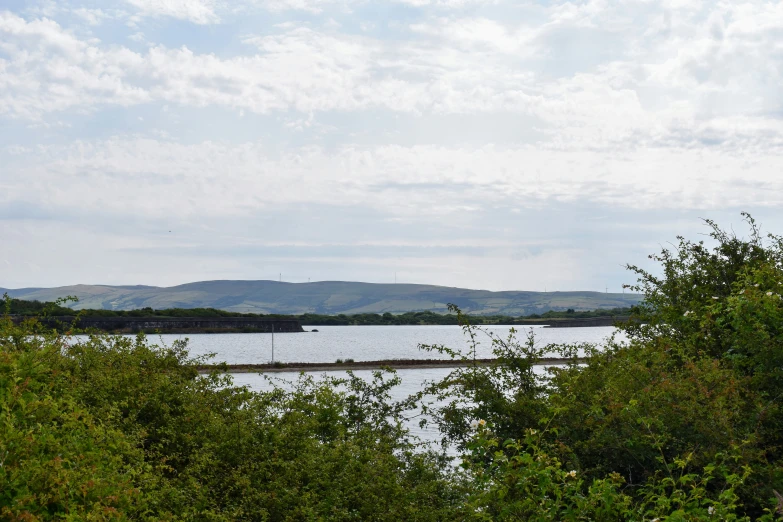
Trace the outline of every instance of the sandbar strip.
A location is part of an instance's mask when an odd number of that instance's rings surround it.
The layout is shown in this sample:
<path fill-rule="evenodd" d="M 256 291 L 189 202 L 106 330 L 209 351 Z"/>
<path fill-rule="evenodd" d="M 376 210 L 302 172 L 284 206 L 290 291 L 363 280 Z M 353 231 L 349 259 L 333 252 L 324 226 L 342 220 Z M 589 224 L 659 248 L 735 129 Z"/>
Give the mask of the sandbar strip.
<path fill-rule="evenodd" d="M 497 362 L 497 359 L 479 359 L 467 361 L 453 360 L 421 359 L 362 361 L 335 363 L 308 363 L 248 364 L 202 365 L 198 367 L 200 372 L 205 373 L 214 370 L 222 370 L 232 373 L 270 373 L 293 372 L 320 372 L 329 371 L 368 370 L 388 368 L 397 369 L 422 369 L 468 367 L 474 364 L 481 366 L 486 366 Z M 534 365 L 562 365 L 571 362 L 585 362 L 582 358 L 575 359 L 557 358 L 546 358 L 538 360 Z"/>

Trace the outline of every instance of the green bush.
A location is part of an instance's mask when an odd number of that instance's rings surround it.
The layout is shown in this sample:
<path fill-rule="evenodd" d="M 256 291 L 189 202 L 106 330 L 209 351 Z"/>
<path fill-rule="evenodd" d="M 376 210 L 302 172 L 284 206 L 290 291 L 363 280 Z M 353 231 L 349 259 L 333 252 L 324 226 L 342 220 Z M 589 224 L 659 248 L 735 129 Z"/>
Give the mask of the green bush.
<path fill-rule="evenodd" d="M 318 381 L 304 376 L 291 391 L 252 392 L 232 385 L 230 376 L 216 372 L 200 376 L 196 368 L 203 360 L 190 360 L 183 343 L 158 348 L 146 339 L 96 335 L 80 341 L 44 331 L 33 322 L 15 327 L 6 317 L 0 327 L 0 520 L 103 520 L 107 518 L 157 520 L 442 520 L 452 518 L 459 498 L 446 473 L 446 463 L 430 452 L 419 451 L 400 426 L 401 406 L 393 405 L 388 392 L 399 380 L 379 372 L 370 382 L 351 377 Z"/>
<path fill-rule="evenodd" d="M 61 338 L 36 331 L 30 324 L 16 329 L 7 318 L 0 320 L 0 520 L 33 520 L 61 518 L 92 520 L 123 519 L 126 512 L 140 510 L 144 503 L 136 485 L 149 478 L 142 453 L 122 431 L 98 418 L 70 394 L 64 392 L 57 363 L 61 358 Z"/>
<path fill-rule="evenodd" d="M 575 469 L 567 471 L 555 455 L 559 451 L 547 441 L 547 433 L 529 429 L 521 441 L 507 440 L 499 450 L 499 442 L 490 431 L 490 424 L 478 428 L 478 432 L 469 445 L 471 458 L 466 460 L 464 466 L 471 475 L 473 489 L 468 502 L 470 518 L 495 521 L 518 520 L 553 521 L 682 520 L 749 520 L 734 513 L 740 507 L 737 491 L 751 472 L 747 469 L 741 474 L 733 474 L 726 463 L 735 457 L 734 451 L 719 455 L 718 463 L 690 473 L 685 470 L 691 466 L 688 461 L 674 460 L 668 475 L 651 477 L 644 483 L 631 490 L 621 474 L 613 472 L 602 478 L 590 478 Z M 716 479 L 727 484 L 717 495 L 710 495 L 710 483 Z"/>
<path fill-rule="evenodd" d="M 631 288 L 645 293 L 645 301 L 621 329 L 626 338 L 617 337 L 602 349 L 592 346 L 539 346 L 531 336 L 525 343 L 514 338 L 491 340 L 497 362 L 488 366 L 473 366 L 471 353 L 454 353 L 442 347 L 425 347 L 448 353 L 467 364 L 427 391 L 448 402 L 432 411 L 445 437 L 467 451 L 471 480 L 479 489 L 473 500 L 497 517 L 508 512 L 522 518 L 547 520 L 572 517 L 561 512 L 549 518 L 518 510 L 509 481 L 529 480 L 523 502 L 544 504 L 553 494 L 577 511 L 588 509 L 584 503 L 614 493 L 621 483 L 623 497 L 611 497 L 623 514 L 589 515 L 586 519 L 703 519 L 706 505 L 726 520 L 771 518 L 776 490 L 783 490 L 783 469 L 780 462 L 783 445 L 783 420 L 780 402 L 783 397 L 783 283 L 783 241 L 774 235 L 764 239 L 749 216 L 750 238 L 742 239 L 726 233 L 709 221 L 714 249 L 681 238 L 673 252 L 666 250 L 653 258 L 662 263 L 659 277 L 631 265 L 640 282 Z M 583 484 L 548 493 L 559 468 L 531 468 L 530 459 L 539 457 L 544 450 L 547 458 L 577 472 Z M 470 420 L 485 419 L 492 428 L 491 441 L 499 449 L 476 454 Z M 569 364 L 537 372 L 534 365 L 546 354 L 568 358 Z M 541 451 L 522 443 L 531 429 L 539 433 Z M 466 332 L 475 343 L 481 331 L 466 323 Z"/>

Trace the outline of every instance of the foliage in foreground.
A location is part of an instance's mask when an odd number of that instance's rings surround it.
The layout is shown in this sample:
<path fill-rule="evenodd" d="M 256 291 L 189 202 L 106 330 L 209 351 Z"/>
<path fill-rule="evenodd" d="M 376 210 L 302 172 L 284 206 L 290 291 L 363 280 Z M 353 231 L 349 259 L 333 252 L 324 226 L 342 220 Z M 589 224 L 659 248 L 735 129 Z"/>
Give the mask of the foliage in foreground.
<path fill-rule="evenodd" d="M 17 328 L 6 319 L 0 326 L 0 520 L 104 520 L 108 519 L 173 520 L 438 520 L 454 518 L 456 490 L 444 477 L 444 463 L 432 454 L 416 450 L 398 425 L 399 409 L 391 405 L 387 390 L 397 383 L 378 374 L 370 383 L 350 378 L 320 382 L 303 377 L 290 392 L 254 393 L 231 385 L 229 377 L 216 373 L 200 377 L 182 345 L 158 348 L 142 338 L 98 336 L 72 344 L 69 338 L 37 330 L 34 323 Z"/>
<path fill-rule="evenodd" d="M 746 241 L 725 233 L 710 222 L 715 249 L 681 239 L 675 250 L 654 257 L 662 266 L 660 278 L 633 266 L 647 300 L 617 338 L 601 351 L 590 345 L 541 346 L 533 339 L 490 339 L 498 362 L 491 366 L 463 366 L 413 400 L 395 404 L 389 392 L 398 379 L 378 372 L 373 380 L 302 378 L 288 390 L 255 393 L 232 385 L 229 376 L 216 372 L 200 377 L 183 344 L 160 348 L 140 338 L 93 336 L 80 341 L 41 329 L 34 321 L 17 327 L 6 318 L 0 322 L 0 520 L 476 520 L 595 521 L 776 520 L 775 492 L 783 490 L 783 410 L 783 241 L 774 236 L 764 239 L 750 218 L 751 236 Z M 461 467 L 452 467 L 436 453 L 416 446 L 399 423 L 417 404 L 433 417 L 447 441 L 462 451 Z M 535 362 L 552 353 L 572 360 L 570 364 L 544 371 Z M 466 324 L 466 331 L 475 346 L 482 332 Z M 429 346 L 469 362 L 472 355 Z"/>
<path fill-rule="evenodd" d="M 591 346 L 540 346 L 531 338 L 521 344 L 512 339 L 489 339 L 498 358 L 495 366 L 459 368 L 429 391 L 449 404 L 433 410 L 445 435 L 471 454 L 465 463 L 475 489 L 470 501 L 489 520 L 772 520 L 776 515 L 776 491 L 783 491 L 783 410 L 783 299 L 783 241 L 774 235 L 764 239 L 748 215 L 751 234 L 747 241 L 725 233 L 709 221 L 715 249 L 680 238 L 676 248 L 652 257 L 663 265 L 660 278 L 631 265 L 640 282 L 634 289 L 645 293 L 645 302 L 608 347 L 599 350 Z M 538 370 L 534 363 L 547 353 L 572 359 L 565 367 Z M 468 425 L 479 418 L 489 426 L 477 438 Z M 471 356 L 436 346 L 429 347 L 469 361 Z M 468 333 L 476 343 L 481 331 L 467 325 Z M 585 364 L 576 357 L 582 354 L 589 356 Z"/>

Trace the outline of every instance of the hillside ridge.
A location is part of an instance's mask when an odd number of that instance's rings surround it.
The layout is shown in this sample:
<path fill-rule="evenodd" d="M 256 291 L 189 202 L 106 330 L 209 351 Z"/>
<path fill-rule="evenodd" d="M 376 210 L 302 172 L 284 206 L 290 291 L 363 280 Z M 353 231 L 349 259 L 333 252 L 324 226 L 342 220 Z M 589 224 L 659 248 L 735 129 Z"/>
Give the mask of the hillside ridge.
<path fill-rule="evenodd" d="M 633 306 L 642 299 L 639 294 L 606 293 L 587 291 L 536 292 L 532 291 L 491 291 L 421 284 L 394 284 L 336 281 L 322 281 L 307 283 L 296 283 L 265 280 L 213 280 L 187 283 L 170 287 L 161 287 L 138 285 L 74 285 L 51 288 L 0 289 L 0 293 L 7 292 L 10 297 L 28 300 L 49 301 L 70 295 L 78 297 L 80 301 L 67 305 L 75 309 L 135 310 L 148 307 L 153 309 L 210 307 L 234 312 L 294 314 L 315 313 L 321 314 L 398 313 L 416 311 L 446 312 L 449 302 L 458 305 L 464 312 L 474 314 L 501 314 L 515 316 L 571 309 L 580 311 Z"/>

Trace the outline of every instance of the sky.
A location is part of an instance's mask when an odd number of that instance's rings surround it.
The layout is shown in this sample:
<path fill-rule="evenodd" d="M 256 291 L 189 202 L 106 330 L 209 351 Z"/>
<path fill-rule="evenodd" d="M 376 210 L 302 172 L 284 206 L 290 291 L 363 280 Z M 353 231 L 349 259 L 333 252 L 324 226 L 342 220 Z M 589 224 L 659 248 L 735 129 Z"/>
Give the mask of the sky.
<path fill-rule="evenodd" d="M 783 1 L 664 0 L 510 1 L 496 0 L 76 0 L 0 1 L 0 288 L 43 287 L 73 284 L 140 284 L 166 286 L 212 279 L 336 280 L 417 283 L 495 290 L 615 290 L 635 280 L 625 263 L 653 268 L 647 256 L 683 236 L 703 240 L 705 217 L 744 235 L 741 211 L 749 211 L 768 232 L 783 234 Z"/>

